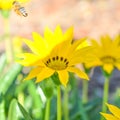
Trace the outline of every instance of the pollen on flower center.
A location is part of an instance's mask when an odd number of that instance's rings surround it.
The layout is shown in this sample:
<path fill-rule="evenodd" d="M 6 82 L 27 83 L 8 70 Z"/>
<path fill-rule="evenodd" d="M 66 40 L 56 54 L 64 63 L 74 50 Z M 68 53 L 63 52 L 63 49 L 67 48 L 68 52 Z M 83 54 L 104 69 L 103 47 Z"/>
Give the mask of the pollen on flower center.
<path fill-rule="evenodd" d="M 69 63 L 68 59 L 63 57 L 58 56 L 54 56 L 56 57 L 49 58 L 46 60 L 45 65 L 50 68 L 56 70 L 62 70 L 66 69 Z"/>
<path fill-rule="evenodd" d="M 104 56 L 106 57 L 102 57 L 101 60 L 102 61 L 105 63 L 109 63 L 107 64 L 111 63 L 114 64 L 112 63 L 116 62 L 116 59 L 114 57 L 110 56 Z"/>

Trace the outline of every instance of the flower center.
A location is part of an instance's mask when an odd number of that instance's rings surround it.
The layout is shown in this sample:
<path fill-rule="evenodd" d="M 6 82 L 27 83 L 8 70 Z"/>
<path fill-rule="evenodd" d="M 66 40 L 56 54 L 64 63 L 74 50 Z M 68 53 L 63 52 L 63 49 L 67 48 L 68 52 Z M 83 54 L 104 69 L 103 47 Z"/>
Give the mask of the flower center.
<path fill-rule="evenodd" d="M 102 57 L 101 60 L 105 63 L 112 64 L 116 62 L 116 59 L 114 57 L 110 56 L 104 56 L 106 57 Z"/>
<path fill-rule="evenodd" d="M 62 70 L 66 68 L 67 68 L 67 67 L 69 63 L 68 59 L 63 57 L 56 56 L 51 58 L 50 58 L 45 61 L 45 65 L 50 68 L 56 70 Z"/>

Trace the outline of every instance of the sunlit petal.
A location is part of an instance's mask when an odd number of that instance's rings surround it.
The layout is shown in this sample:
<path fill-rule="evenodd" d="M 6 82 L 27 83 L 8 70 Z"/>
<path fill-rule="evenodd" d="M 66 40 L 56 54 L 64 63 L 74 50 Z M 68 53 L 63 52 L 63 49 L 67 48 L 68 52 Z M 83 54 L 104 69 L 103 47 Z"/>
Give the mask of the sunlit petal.
<path fill-rule="evenodd" d="M 43 64 L 41 63 L 43 62 L 41 62 L 39 57 L 34 54 L 30 53 L 22 53 L 24 54 L 20 54 L 16 55 L 21 59 L 19 60 L 17 60 L 17 62 L 25 66 L 30 66 L 35 63 L 39 61 L 39 63 Z"/>
<path fill-rule="evenodd" d="M 113 115 L 104 113 L 102 113 L 100 114 L 106 118 L 106 120 L 119 120 L 119 119 L 114 117 Z"/>
<path fill-rule="evenodd" d="M 117 107 L 113 105 L 109 104 L 107 104 L 108 107 L 111 112 L 115 117 L 120 119 L 120 109 Z"/>
<path fill-rule="evenodd" d="M 104 70 L 110 74 L 113 70 L 114 68 L 115 67 L 111 64 L 104 64 L 103 67 Z"/>
<path fill-rule="evenodd" d="M 88 78 L 87 74 L 84 73 L 84 72 L 77 68 L 73 67 L 69 67 L 68 70 L 70 72 L 76 73 L 80 78 L 87 80 L 89 80 L 89 78 Z"/>
<path fill-rule="evenodd" d="M 69 40 L 70 44 L 72 42 L 73 38 L 73 27 L 70 27 L 65 33 L 63 36 L 64 41 L 65 40 Z"/>
<path fill-rule="evenodd" d="M 33 69 L 32 69 L 29 74 L 25 79 L 25 80 L 29 80 L 35 77 L 42 71 L 43 67 L 38 67 Z"/>
<path fill-rule="evenodd" d="M 49 78 L 52 74 L 53 76 L 53 74 L 55 71 L 46 67 L 44 68 L 43 68 L 37 76 L 37 78 L 36 83 L 37 83 L 45 79 L 45 78 Z"/>
<path fill-rule="evenodd" d="M 69 77 L 68 74 L 69 73 L 65 70 L 61 70 L 63 71 L 58 71 L 59 78 L 61 83 L 65 86 L 67 85 Z"/>

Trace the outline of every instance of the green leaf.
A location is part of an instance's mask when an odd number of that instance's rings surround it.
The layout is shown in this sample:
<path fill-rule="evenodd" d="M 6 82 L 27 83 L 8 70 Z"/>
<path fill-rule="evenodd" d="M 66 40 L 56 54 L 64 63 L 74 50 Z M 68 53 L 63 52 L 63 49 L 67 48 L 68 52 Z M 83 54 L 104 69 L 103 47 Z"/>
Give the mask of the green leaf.
<path fill-rule="evenodd" d="M 51 77 L 51 78 L 55 85 L 57 85 L 57 86 L 61 85 L 58 75 L 58 73 L 56 71 Z"/>
<path fill-rule="evenodd" d="M 0 95 L 0 119 L 2 120 L 6 120 L 5 111 L 5 100 L 4 100 L 2 95 Z"/>
<path fill-rule="evenodd" d="M 9 70 L 3 77 L 4 78 L 0 78 L 0 93 L 1 93 L 5 94 L 8 89 L 11 85 L 17 76 L 21 71 L 22 70 L 22 66 L 18 64 L 14 64 Z"/>
<path fill-rule="evenodd" d="M 6 65 L 7 61 L 6 59 L 6 55 L 4 54 L 3 53 L 0 57 L 0 74 L 1 74 Z"/>
<path fill-rule="evenodd" d="M 40 86 L 42 89 L 47 99 L 51 98 L 53 95 L 53 90 L 55 86 L 53 85 L 55 85 L 52 80 L 51 78 L 49 78 L 45 79 L 45 80 L 41 82 Z"/>
<path fill-rule="evenodd" d="M 23 115 L 25 119 L 26 120 L 33 120 L 31 117 L 21 104 L 18 102 L 18 104 L 19 108 Z"/>
<path fill-rule="evenodd" d="M 93 111 L 93 109 L 99 106 L 102 102 L 103 101 L 99 98 L 95 98 L 95 96 L 93 99 L 86 104 L 84 106 L 86 111 Z"/>
<path fill-rule="evenodd" d="M 10 106 L 8 114 L 8 120 L 17 120 L 18 119 L 17 108 L 17 100 L 15 99 L 13 99 L 10 104 Z"/>
<path fill-rule="evenodd" d="M 32 112 L 37 119 L 39 116 L 39 119 L 42 115 L 42 112 L 43 104 L 40 96 L 37 90 L 37 88 L 34 82 L 33 81 L 29 81 L 28 89 L 28 93 L 29 91 L 31 98 L 32 96 L 33 101 L 32 110 Z"/>
<path fill-rule="evenodd" d="M 79 107 L 79 111 L 83 120 L 88 120 L 88 116 L 82 103 L 82 100 L 79 99 L 79 104 L 78 102 Z"/>
<path fill-rule="evenodd" d="M 90 120 L 96 119 L 94 120 L 99 120 L 100 116 L 99 112 L 101 111 L 101 107 L 102 101 L 100 98 L 95 98 L 90 101 L 84 106 L 86 111 L 87 111 L 87 115 L 88 115 Z"/>

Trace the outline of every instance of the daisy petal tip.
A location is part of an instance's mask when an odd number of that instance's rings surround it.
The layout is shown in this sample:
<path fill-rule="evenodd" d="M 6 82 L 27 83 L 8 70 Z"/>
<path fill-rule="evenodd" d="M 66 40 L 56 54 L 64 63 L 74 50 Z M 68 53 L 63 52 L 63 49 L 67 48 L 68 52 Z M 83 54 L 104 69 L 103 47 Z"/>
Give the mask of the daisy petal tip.
<path fill-rule="evenodd" d="M 100 112 L 101 115 L 104 115 L 102 114 L 104 113 Z"/>
<path fill-rule="evenodd" d="M 100 116 L 101 114 L 104 118 L 106 114 L 107 113 L 104 113 L 100 112 Z"/>
<path fill-rule="evenodd" d="M 40 34 L 36 32 L 32 32 L 32 36 L 37 35 L 38 35 Z"/>
<path fill-rule="evenodd" d="M 36 84 L 40 82 L 40 80 L 36 80 L 35 82 Z"/>
<path fill-rule="evenodd" d="M 90 79 L 89 78 L 85 79 L 89 81 Z"/>
<path fill-rule="evenodd" d="M 108 108 L 112 105 L 111 104 L 105 103 Z"/>
<path fill-rule="evenodd" d="M 61 27 L 59 23 L 56 27 L 57 28 L 61 29 Z"/>
<path fill-rule="evenodd" d="M 108 103 L 104 103 L 108 106 L 110 105 Z"/>
<path fill-rule="evenodd" d="M 72 34 L 74 30 L 74 26 L 70 26 L 68 30 L 69 30 Z"/>
<path fill-rule="evenodd" d="M 87 76 L 86 75 L 84 79 L 88 81 L 91 79 Z"/>

